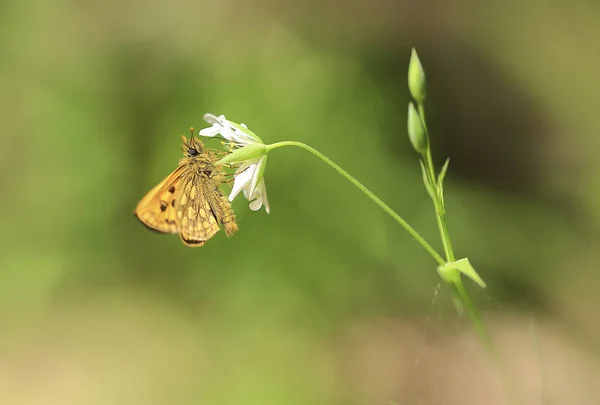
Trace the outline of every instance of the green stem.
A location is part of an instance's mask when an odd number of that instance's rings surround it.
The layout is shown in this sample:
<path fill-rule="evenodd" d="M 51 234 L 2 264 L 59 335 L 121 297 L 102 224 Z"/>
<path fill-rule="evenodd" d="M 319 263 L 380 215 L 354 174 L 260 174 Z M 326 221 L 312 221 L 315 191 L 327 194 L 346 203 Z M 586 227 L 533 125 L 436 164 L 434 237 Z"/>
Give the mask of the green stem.
<path fill-rule="evenodd" d="M 434 205 L 436 213 L 436 218 L 438 227 L 442 241 L 443 247 L 447 261 L 452 262 L 456 260 L 454 254 L 450 238 L 446 219 L 445 210 L 441 197 L 437 192 L 434 199 Z M 433 190 L 439 190 L 437 184 L 437 178 L 434 167 L 430 148 L 428 148 L 425 157 L 427 170 L 430 183 Z M 423 104 L 419 102 L 418 109 L 425 131 L 427 138 L 429 138 L 428 131 L 425 120 L 425 112 Z"/>
<path fill-rule="evenodd" d="M 473 304 L 462 282 L 461 273 L 457 268 L 452 271 L 443 275 L 444 280 L 449 284 L 453 291 L 453 296 L 457 298 L 466 310 L 471 321 L 477 332 L 484 343 L 486 348 L 493 358 L 500 371 L 503 370 L 501 366 L 500 358 L 494 346 L 491 338 L 476 308 Z M 425 162 L 427 176 L 430 187 L 434 192 L 432 198 L 434 205 L 438 227 L 444 250 L 447 262 L 455 262 L 455 258 L 449 234 L 446 218 L 445 204 L 443 198 L 443 188 L 438 184 L 438 179 L 435 171 L 430 147 L 428 146 L 427 150 L 423 157 Z M 428 140 L 429 136 L 426 124 L 424 103 L 420 101 L 417 108 Z M 508 390 L 513 403 L 516 397 L 513 391 Z"/>
<path fill-rule="evenodd" d="M 446 279 L 466 311 L 479 336 L 482 340 L 488 352 L 492 357 L 499 370 L 502 372 L 500 358 L 494 346 L 491 338 L 476 308 L 473 304 L 461 280 L 461 273 L 455 269 Z M 448 262 L 455 262 L 455 257 L 450 238 L 446 219 L 445 208 L 441 188 L 437 185 L 438 180 L 435 171 L 432 157 L 431 150 L 429 147 L 424 157 L 428 179 L 432 189 L 436 191 L 433 200 L 436 213 L 436 218 L 446 258 Z M 419 102 L 418 110 L 425 129 L 426 136 L 429 138 L 428 131 L 425 122 L 425 112 L 423 104 Z M 506 387 L 507 391 L 514 403 L 515 395 Z"/>
<path fill-rule="evenodd" d="M 366 187 L 347 172 L 327 157 L 312 147 L 303 143 L 295 141 L 283 141 L 267 145 L 267 151 L 286 146 L 294 146 L 302 148 L 312 153 L 330 166 L 349 181 L 366 195 L 396 221 L 422 245 L 438 263 L 442 265 L 446 262 L 427 241 L 397 213 Z"/>
<path fill-rule="evenodd" d="M 446 218 L 444 205 L 439 195 L 437 195 L 434 201 L 434 205 L 436 213 L 436 218 L 445 254 L 448 262 L 455 261 L 455 257 L 449 234 Z M 438 190 L 436 186 L 437 178 L 436 176 L 432 158 L 431 151 L 428 149 L 426 156 L 426 163 L 433 189 Z"/>
<path fill-rule="evenodd" d="M 472 303 L 469 296 L 466 291 L 462 282 L 460 279 L 460 275 L 458 275 L 458 280 L 453 283 L 455 290 L 460 298 L 464 307 L 465 307 L 468 314 L 479 335 L 483 340 L 485 345 L 489 352 L 496 356 L 490 335 L 488 333 L 475 307 Z"/>
<path fill-rule="evenodd" d="M 502 365 L 500 355 L 497 351 L 490 336 L 481 319 L 475 307 L 472 303 L 462 283 L 459 278 L 458 282 L 454 283 L 454 287 L 463 303 L 476 330 L 483 342 L 487 351 L 492 358 L 494 364 L 502 377 L 502 384 L 510 403 L 515 404 L 519 403 L 517 395 L 512 386 L 508 383 L 509 379 L 507 374 Z"/>

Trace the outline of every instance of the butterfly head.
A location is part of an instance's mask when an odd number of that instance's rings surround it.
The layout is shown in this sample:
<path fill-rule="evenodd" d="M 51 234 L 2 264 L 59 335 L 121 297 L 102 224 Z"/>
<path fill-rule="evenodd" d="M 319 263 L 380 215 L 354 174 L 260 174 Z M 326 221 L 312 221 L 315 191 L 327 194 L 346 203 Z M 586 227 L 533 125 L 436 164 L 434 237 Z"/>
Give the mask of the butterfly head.
<path fill-rule="evenodd" d="M 190 128 L 190 137 L 189 141 L 185 136 L 182 136 L 183 143 L 182 144 L 182 150 L 185 157 L 192 158 L 196 157 L 204 152 L 204 146 L 202 142 L 198 138 L 194 138 L 193 133 L 193 128 Z"/>

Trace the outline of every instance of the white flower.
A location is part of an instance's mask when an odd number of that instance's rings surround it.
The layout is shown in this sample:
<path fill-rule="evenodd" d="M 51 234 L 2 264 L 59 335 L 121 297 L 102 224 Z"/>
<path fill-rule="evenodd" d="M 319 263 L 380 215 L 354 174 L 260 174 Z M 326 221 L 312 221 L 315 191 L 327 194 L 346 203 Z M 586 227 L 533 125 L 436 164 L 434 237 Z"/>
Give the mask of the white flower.
<path fill-rule="evenodd" d="M 229 197 L 229 201 L 233 201 L 238 194 L 243 190 L 244 197 L 250 201 L 250 210 L 257 211 L 264 205 L 266 212 L 270 214 L 270 207 L 268 202 L 263 174 L 267 159 L 267 154 L 261 157 L 245 161 L 236 171 L 234 183 L 232 190 Z"/>
<path fill-rule="evenodd" d="M 240 124 L 227 120 L 224 115 L 217 116 L 207 113 L 203 117 L 203 119 L 213 126 L 200 130 L 199 134 L 200 136 L 213 137 L 218 134 L 222 135 L 226 139 L 235 144 L 235 146 L 242 147 L 250 144 L 263 143 L 259 137 L 247 128 L 245 124 Z"/>
<path fill-rule="evenodd" d="M 239 165 L 234 175 L 234 184 L 228 200 L 232 202 L 243 189 L 244 197 L 250 201 L 249 208 L 256 212 L 264 205 L 266 212 L 271 212 L 267 197 L 265 184 L 263 176 L 267 160 L 267 149 L 261 139 L 244 125 L 227 120 L 224 115 L 218 117 L 212 114 L 205 114 L 203 119 L 213 126 L 203 129 L 199 132 L 199 136 L 213 137 L 219 134 L 232 143 L 234 151 L 221 160 L 220 163 L 234 163 Z"/>

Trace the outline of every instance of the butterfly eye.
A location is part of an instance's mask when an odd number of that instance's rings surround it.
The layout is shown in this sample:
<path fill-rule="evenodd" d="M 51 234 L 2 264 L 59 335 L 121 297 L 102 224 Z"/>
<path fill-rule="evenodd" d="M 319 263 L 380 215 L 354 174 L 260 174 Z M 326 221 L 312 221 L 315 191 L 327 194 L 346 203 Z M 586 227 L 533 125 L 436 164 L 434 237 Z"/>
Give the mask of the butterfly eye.
<path fill-rule="evenodd" d="M 196 156 L 198 155 L 198 151 L 195 148 L 191 147 L 188 150 L 188 155 L 191 157 Z"/>

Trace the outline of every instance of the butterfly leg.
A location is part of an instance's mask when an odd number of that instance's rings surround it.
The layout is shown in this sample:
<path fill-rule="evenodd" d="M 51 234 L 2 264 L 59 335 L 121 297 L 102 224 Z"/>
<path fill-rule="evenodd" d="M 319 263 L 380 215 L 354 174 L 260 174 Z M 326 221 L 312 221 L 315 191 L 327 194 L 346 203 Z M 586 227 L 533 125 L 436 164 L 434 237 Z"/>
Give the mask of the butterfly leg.
<path fill-rule="evenodd" d="M 225 146 L 225 145 L 229 147 L 227 152 L 225 153 L 229 153 L 233 152 L 234 148 L 237 145 L 232 141 L 227 142 L 221 141 L 221 144 Z"/>
<path fill-rule="evenodd" d="M 248 167 L 243 170 L 239 172 L 225 174 L 225 177 L 229 176 L 233 176 L 232 177 L 227 179 L 222 182 L 224 183 L 228 183 L 234 180 L 236 175 L 238 175 L 241 173 L 242 173 L 248 169 L 250 167 Z"/>

